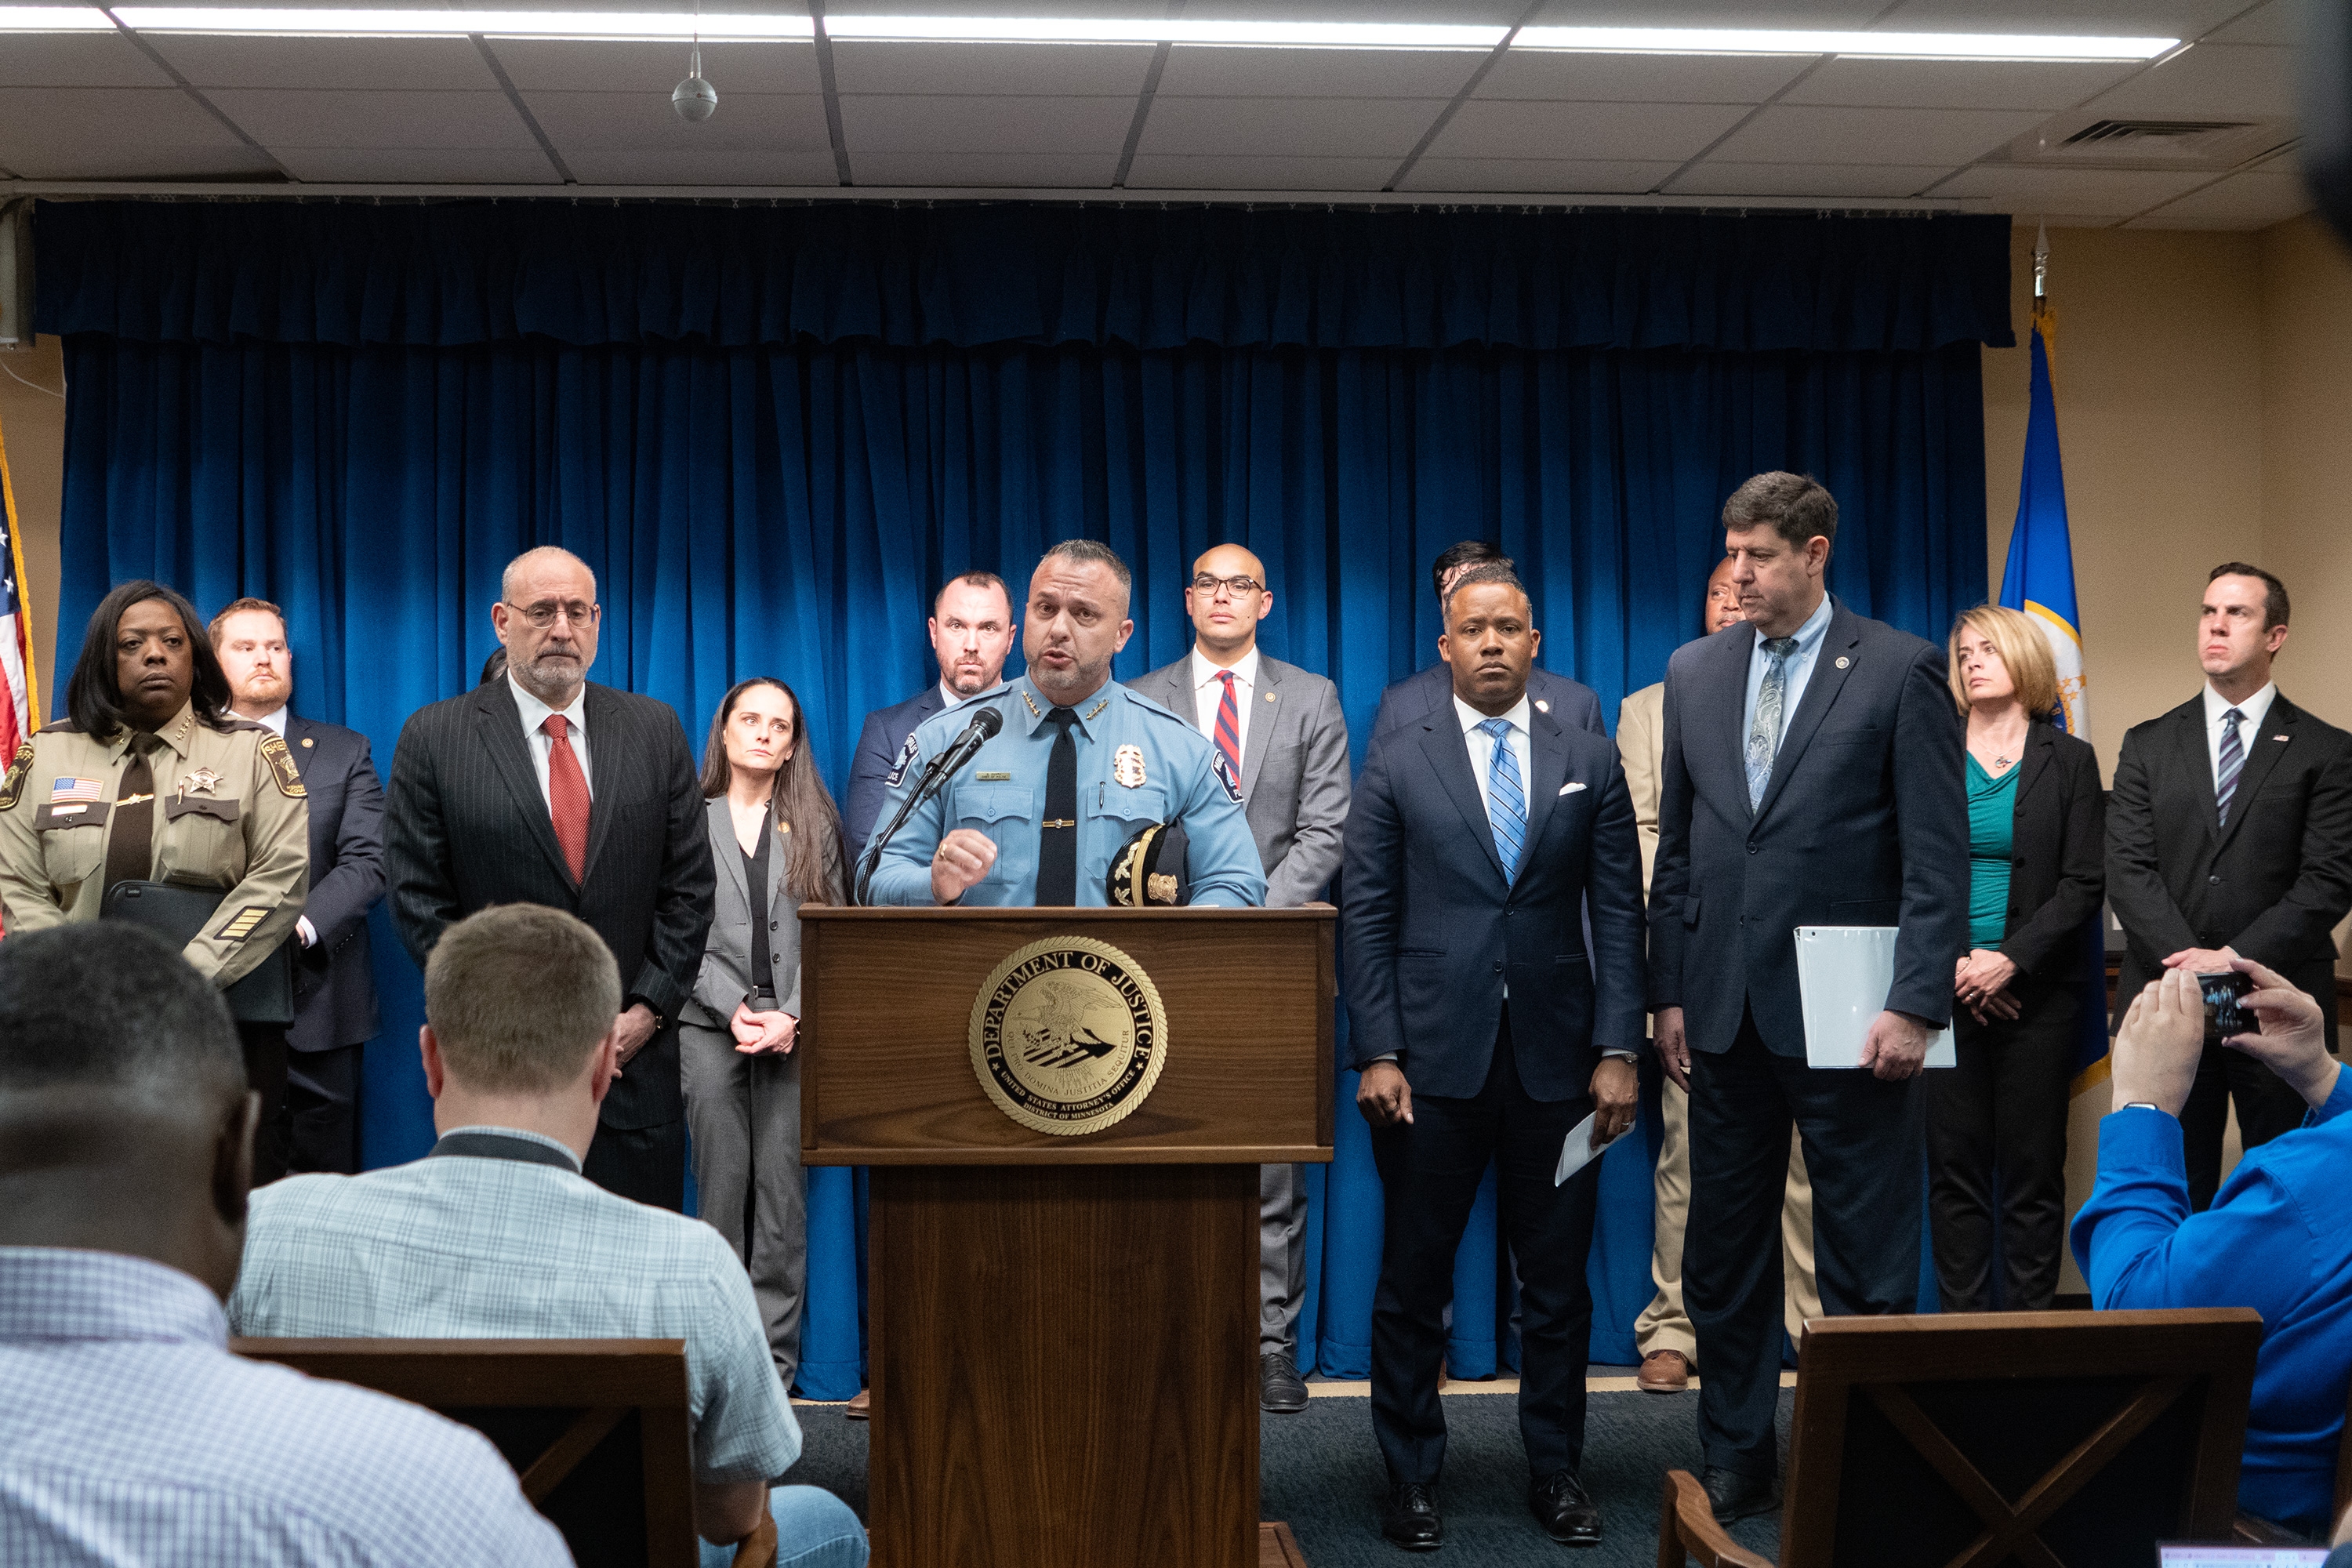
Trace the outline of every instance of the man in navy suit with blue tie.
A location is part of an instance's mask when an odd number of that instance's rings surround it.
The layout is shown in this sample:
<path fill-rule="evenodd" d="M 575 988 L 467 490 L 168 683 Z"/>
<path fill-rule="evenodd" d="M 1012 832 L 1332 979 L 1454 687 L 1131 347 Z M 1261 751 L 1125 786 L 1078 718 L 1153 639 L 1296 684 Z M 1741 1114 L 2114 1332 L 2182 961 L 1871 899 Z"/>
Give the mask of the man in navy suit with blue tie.
<path fill-rule="evenodd" d="M 1488 1161 L 1499 1164 L 1501 1224 L 1520 1268 L 1523 1359 L 1520 1422 L 1531 1474 L 1529 1506 L 1548 1535 L 1567 1545 L 1598 1543 L 1600 1514 L 1580 1481 L 1591 1303 L 1584 1271 L 1594 1223 L 1597 1163 L 1555 1186 L 1553 1176 L 1571 1131 L 1592 1113 L 1596 1143 L 1620 1134 L 1635 1116 L 1644 978 L 1642 870 L 1632 801 L 1614 745 L 1530 701 L 1527 684 L 1539 640 L 1527 594 L 1508 567 L 1489 563 L 1464 572 L 1447 594 L 1441 651 L 1452 674 L 1452 697 L 1394 731 L 1369 758 L 1346 822 L 1342 887 L 1352 1057 L 1385 1196 L 1384 1248 L 1372 1330 L 1372 1415 L 1390 1481 L 1381 1527 L 1391 1542 L 1412 1551 L 1438 1547 L 1444 1534 L 1435 1492 L 1447 1441 L 1438 1389 L 1454 1254 Z"/>
<path fill-rule="evenodd" d="M 1003 668 L 1018 630 L 1005 583 L 993 573 L 974 570 L 950 580 L 936 595 L 929 632 L 941 678 L 911 699 L 867 714 L 853 759 L 843 825 L 846 846 L 844 866 L 856 867 L 878 820 L 887 791 L 887 778 L 915 730 L 932 714 L 1001 686 Z"/>
<path fill-rule="evenodd" d="M 1816 1279 L 1825 1311 L 1835 1316 L 1907 1312 L 1916 1300 L 1925 1104 L 1918 1079 L 1931 1035 L 1950 1022 L 1956 968 L 1968 937 L 1969 868 L 1962 735 L 1939 647 L 1851 611 L 1824 588 L 1838 520 L 1835 500 L 1809 476 L 1769 471 L 1740 485 L 1723 508 L 1727 551 L 1746 620 L 1678 649 L 1668 664 L 1663 708 L 1659 843 L 1651 893 L 1650 979 L 1656 1045 L 1666 1071 L 1688 1091 L 1691 1190 L 1684 1263 L 1685 1297 L 1705 1369 L 1698 1410 L 1706 1489 L 1718 1521 L 1767 1512 L 1774 1506 L 1782 1287 L 1779 1230 L 1792 1120 L 1812 1185 Z M 1895 927 L 1893 983 L 1853 1069 L 1809 1066 L 1793 934 L 1799 926 Z"/>

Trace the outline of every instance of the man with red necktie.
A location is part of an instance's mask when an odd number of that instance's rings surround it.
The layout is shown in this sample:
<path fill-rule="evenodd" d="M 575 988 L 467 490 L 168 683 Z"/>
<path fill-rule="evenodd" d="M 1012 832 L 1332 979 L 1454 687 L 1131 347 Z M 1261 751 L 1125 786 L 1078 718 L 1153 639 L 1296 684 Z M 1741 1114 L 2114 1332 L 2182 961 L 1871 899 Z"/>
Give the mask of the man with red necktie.
<path fill-rule="evenodd" d="M 489 904 L 531 902 L 563 910 L 587 921 L 610 947 L 624 978 L 625 1004 L 615 1021 L 622 1073 L 606 1096 L 583 1173 L 611 1192 L 676 1211 L 683 1207 L 685 1135 L 676 1018 L 696 976 L 713 907 L 714 879 L 698 773 L 677 714 L 664 702 L 588 681 L 601 622 L 593 573 L 569 551 L 541 546 L 508 565 L 491 623 L 509 658 L 505 677 L 412 714 L 396 748 L 387 795 L 389 900 L 403 941 L 421 966 L 447 925 Z"/>
<path fill-rule="evenodd" d="M 1342 857 L 1340 835 L 1349 805 L 1349 748 L 1336 688 L 1328 679 L 1263 655 L 1256 646 L 1257 625 L 1270 613 L 1275 596 L 1262 562 L 1247 549 L 1231 543 L 1215 546 L 1196 559 L 1184 598 L 1197 637 L 1187 656 L 1135 681 L 1131 689 L 1197 725 L 1215 746 L 1244 795 L 1245 817 L 1267 878 L 1266 907 L 1295 907 L 1321 898 Z M 1260 1405 L 1268 1412 L 1292 1414 L 1307 1408 L 1307 1392 L 1297 1371 L 1297 1327 L 1305 1288 L 1306 1188 L 1301 1167 L 1285 1164 L 1261 1167 Z"/>

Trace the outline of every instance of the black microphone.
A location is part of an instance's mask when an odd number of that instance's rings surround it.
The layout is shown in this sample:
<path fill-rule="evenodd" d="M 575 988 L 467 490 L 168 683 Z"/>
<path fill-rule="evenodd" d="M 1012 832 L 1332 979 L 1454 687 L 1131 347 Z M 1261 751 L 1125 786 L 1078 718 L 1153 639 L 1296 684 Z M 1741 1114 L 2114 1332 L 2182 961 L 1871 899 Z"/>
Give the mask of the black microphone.
<path fill-rule="evenodd" d="M 853 902 L 866 905 L 872 874 L 878 864 L 879 854 L 915 809 L 940 791 L 955 773 L 967 766 L 984 744 L 1003 729 L 1002 711 L 994 704 L 977 710 L 957 740 L 929 764 L 921 780 L 885 828 L 861 858 Z"/>

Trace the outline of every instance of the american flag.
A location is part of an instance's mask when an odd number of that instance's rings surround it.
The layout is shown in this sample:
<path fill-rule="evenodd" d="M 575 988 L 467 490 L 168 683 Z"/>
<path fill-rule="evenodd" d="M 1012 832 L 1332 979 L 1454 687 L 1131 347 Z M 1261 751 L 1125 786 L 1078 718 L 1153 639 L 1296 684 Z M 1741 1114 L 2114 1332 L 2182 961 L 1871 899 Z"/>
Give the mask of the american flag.
<path fill-rule="evenodd" d="M 0 767 L 5 767 L 38 726 L 39 715 L 22 552 L 17 537 L 17 519 L 8 477 L 5 444 L 0 444 Z"/>

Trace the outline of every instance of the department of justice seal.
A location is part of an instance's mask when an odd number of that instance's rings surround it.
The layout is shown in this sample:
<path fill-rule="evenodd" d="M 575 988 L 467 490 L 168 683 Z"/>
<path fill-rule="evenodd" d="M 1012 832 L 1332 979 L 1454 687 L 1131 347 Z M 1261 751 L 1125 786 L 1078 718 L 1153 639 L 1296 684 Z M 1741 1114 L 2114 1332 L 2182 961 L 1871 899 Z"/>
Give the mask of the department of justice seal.
<path fill-rule="evenodd" d="M 1024 1127 L 1055 1135 L 1076 1135 L 1105 1130 L 1131 1113 L 1152 1091 L 1164 1064 L 1167 1047 L 1165 1012 L 1156 986 L 1130 954 L 1098 940 L 1064 935 L 1029 943 L 1011 954 L 982 984 L 971 1016 L 970 1047 L 973 1068 L 988 1096 L 1008 1117 Z"/>

